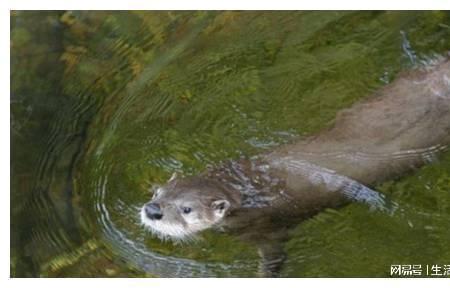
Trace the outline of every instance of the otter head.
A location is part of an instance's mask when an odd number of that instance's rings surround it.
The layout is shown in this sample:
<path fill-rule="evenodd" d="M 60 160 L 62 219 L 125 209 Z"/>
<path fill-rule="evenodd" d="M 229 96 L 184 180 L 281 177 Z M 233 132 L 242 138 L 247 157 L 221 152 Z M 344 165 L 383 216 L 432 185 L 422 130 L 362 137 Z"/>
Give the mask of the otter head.
<path fill-rule="evenodd" d="M 169 238 L 180 240 L 193 237 L 197 233 L 221 223 L 232 208 L 238 205 L 240 200 L 230 191 L 225 188 L 220 182 L 204 178 L 200 176 L 196 176 L 185 178 L 180 178 L 175 175 L 171 178 L 167 184 L 159 188 L 154 192 L 152 200 L 144 205 L 141 210 L 141 221 L 153 233 L 161 238 Z"/>

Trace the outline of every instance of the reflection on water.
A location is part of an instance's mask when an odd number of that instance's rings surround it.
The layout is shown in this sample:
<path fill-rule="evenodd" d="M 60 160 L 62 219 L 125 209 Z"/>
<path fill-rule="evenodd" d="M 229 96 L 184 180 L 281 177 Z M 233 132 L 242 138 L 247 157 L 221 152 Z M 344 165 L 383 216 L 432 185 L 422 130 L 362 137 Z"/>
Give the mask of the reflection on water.
<path fill-rule="evenodd" d="M 450 16 L 448 12 L 87 12 L 11 12 L 11 137 L 12 141 L 11 184 L 11 276 L 257 276 L 259 259 L 255 247 L 231 235 L 209 231 L 202 234 L 202 240 L 184 245 L 160 241 L 144 230 L 139 221 L 138 209 L 149 199 L 151 187 L 165 182 L 173 172 L 193 175 L 222 160 L 254 155 L 327 127 L 335 117 L 336 112 L 391 81 L 399 71 L 426 62 L 450 49 Z M 351 205 L 339 210 L 328 210 L 294 228 L 285 247 L 288 257 L 281 276 L 388 276 L 390 264 L 449 264 L 450 255 L 448 250 L 450 205 L 450 157 L 447 151 L 442 160 L 394 182 L 383 183 L 377 188 L 401 207 L 406 213 L 392 216 L 388 213 L 372 212 L 364 205 Z"/>

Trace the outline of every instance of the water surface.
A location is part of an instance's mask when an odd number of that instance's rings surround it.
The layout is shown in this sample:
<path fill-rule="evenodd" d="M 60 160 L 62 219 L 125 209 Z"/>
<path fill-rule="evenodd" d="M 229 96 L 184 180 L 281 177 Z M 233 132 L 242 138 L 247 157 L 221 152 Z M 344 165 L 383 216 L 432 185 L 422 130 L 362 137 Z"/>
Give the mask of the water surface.
<path fill-rule="evenodd" d="M 257 276 L 259 258 L 255 247 L 231 235 L 209 231 L 202 234 L 202 240 L 182 245 L 161 241 L 144 230 L 139 221 L 138 209 L 150 198 L 152 186 L 165 182 L 173 172 L 193 175 L 222 160 L 254 155 L 314 133 L 331 125 L 337 112 L 392 81 L 400 71 L 422 65 L 450 50 L 450 12 L 241 12 L 17 12 L 11 14 L 11 276 L 19 277 L 249 276 Z M 354 204 L 339 210 L 327 210 L 293 229 L 285 248 L 289 256 L 280 276 L 295 277 L 389 276 L 391 264 L 450 264 L 450 156 L 447 152 L 441 160 L 401 179 L 374 187 L 401 205 L 408 218 L 371 211 L 364 205 Z"/>

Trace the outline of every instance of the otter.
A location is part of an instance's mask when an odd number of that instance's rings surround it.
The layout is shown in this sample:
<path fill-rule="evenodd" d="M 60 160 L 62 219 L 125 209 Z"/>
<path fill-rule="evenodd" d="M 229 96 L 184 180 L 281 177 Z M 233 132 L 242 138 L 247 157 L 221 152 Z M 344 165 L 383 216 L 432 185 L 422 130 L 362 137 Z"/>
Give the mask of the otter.
<path fill-rule="evenodd" d="M 317 134 L 260 155 L 222 162 L 198 175 L 183 178 L 174 176 L 164 185 L 155 191 L 152 200 L 143 206 L 140 213 L 142 223 L 157 236 L 181 241 L 194 238 L 201 231 L 212 228 L 237 233 L 241 238 L 256 242 L 260 250 L 264 275 L 277 275 L 285 258 L 281 244 L 286 238 L 287 228 L 313 216 L 327 208 L 338 208 L 353 201 L 366 203 L 370 207 L 391 213 L 397 209 L 397 205 L 370 187 L 382 182 L 396 178 L 434 160 L 441 152 L 445 151 L 450 143 L 450 60 L 444 60 L 423 68 L 402 72 L 395 80 L 364 100 L 343 111 L 339 112 L 332 127 Z"/>

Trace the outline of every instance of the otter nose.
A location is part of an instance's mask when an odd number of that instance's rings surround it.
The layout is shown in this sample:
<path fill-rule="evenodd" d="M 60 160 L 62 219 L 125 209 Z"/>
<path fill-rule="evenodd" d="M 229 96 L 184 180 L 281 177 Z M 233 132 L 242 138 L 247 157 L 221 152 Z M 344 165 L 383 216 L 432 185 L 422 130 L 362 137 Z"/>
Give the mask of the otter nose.
<path fill-rule="evenodd" d="M 145 212 L 148 218 L 152 220 L 157 220 L 161 219 L 163 215 L 160 208 L 160 205 L 155 203 L 149 203 L 145 205 Z"/>

